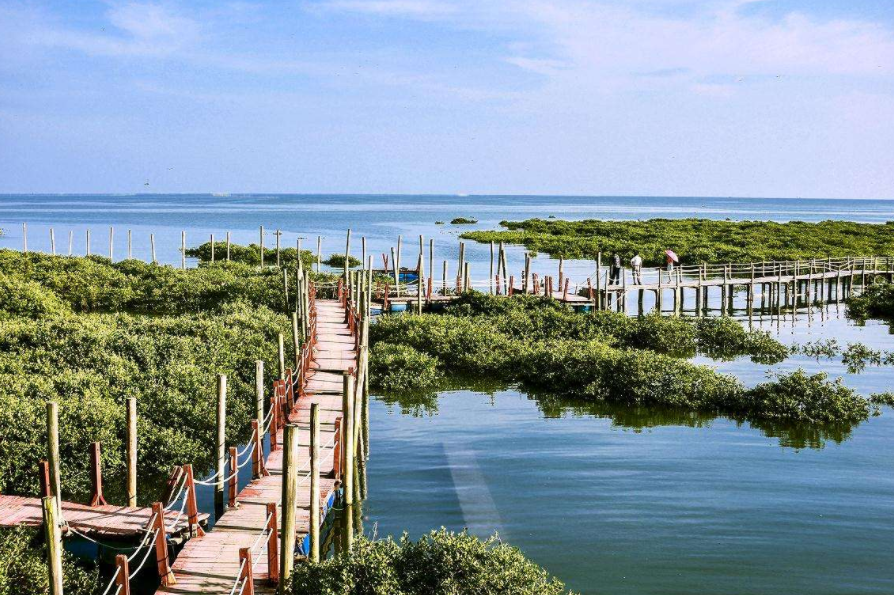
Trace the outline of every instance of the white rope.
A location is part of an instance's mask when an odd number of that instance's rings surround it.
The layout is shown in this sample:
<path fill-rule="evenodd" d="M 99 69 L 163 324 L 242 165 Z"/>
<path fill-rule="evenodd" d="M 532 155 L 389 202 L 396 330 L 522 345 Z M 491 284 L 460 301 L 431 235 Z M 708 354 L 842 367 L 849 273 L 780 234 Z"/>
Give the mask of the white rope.
<path fill-rule="evenodd" d="M 237 574 L 236 582 L 234 584 L 231 590 L 229 595 L 234 595 L 235 592 L 241 581 L 243 584 L 243 589 L 245 581 L 242 578 L 242 573 L 245 567 L 246 560 L 244 558 Z M 240 589 L 240 593 L 243 591 Z"/>
<path fill-rule="evenodd" d="M 143 539 L 140 544 L 132 553 L 128 558 L 128 562 L 131 562 L 136 556 L 140 550 L 144 547 L 150 542 L 149 538 L 152 533 L 151 531 L 147 529 Z M 156 516 L 154 513 L 147 526 L 152 526 L 155 520 Z"/>
<path fill-rule="evenodd" d="M 251 439 L 243 450 L 237 453 L 237 460 L 254 445 L 255 437 L 255 433 L 253 430 Z"/>
<path fill-rule="evenodd" d="M 185 508 L 188 498 L 188 487 L 186 491 L 186 496 L 183 498 L 180 510 L 179 511 L 172 524 L 172 529 L 176 529 L 176 525 L 184 514 Z"/>
<path fill-rule="evenodd" d="M 108 595 L 109 592 L 112 586 L 114 585 L 117 578 L 120 573 L 121 567 L 117 567 L 117 568 L 105 590 L 103 591 L 103 595 Z M 120 584 L 119 587 L 120 590 Z"/>
<path fill-rule="evenodd" d="M 168 511 L 172 509 L 177 501 L 181 496 L 183 492 L 186 487 L 186 473 L 182 473 L 179 481 L 180 485 L 178 490 L 176 496 L 172 497 L 167 505 L 164 510 Z"/>
<path fill-rule="evenodd" d="M 142 568 L 145 564 L 148 558 L 150 553 L 152 553 L 152 548 L 147 548 L 147 552 L 140 564 L 133 572 L 131 572 L 128 578 L 130 579 L 134 577 Z M 157 538 L 158 529 L 154 533 Z"/>

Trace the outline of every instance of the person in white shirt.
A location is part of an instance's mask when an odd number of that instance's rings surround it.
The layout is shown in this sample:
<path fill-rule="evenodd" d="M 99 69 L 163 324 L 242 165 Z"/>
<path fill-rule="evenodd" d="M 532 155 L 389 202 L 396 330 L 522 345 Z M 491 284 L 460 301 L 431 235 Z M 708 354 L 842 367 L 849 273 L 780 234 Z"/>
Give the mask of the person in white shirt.
<path fill-rule="evenodd" d="M 633 283 L 638 285 L 642 285 L 642 279 L 641 275 L 643 260 L 638 251 L 630 261 L 633 277 Z"/>

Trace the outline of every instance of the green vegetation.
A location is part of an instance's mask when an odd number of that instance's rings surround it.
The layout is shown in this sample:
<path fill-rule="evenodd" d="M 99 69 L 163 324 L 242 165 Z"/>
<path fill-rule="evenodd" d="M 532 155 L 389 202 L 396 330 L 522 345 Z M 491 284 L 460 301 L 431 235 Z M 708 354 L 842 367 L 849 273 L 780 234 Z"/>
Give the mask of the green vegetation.
<path fill-rule="evenodd" d="M 869 399 L 871 403 L 878 405 L 886 405 L 894 408 L 894 392 L 887 391 L 885 392 L 872 394 Z"/>
<path fill-rule="evenodd" d="M 214 398 L 218 373 L 228 374 L 228 444 L 246 438 L 254 408 L 254 360 L 264 360 L 270 373 L 277 367 L 276 336 L 280 331 L 289 336 L 290 324 L 284 314 L 280 273 L 237 263 L 223 263 L 186 271 L 132 261 L 111 264 L 103 258 L 66 258 L 2 250 L 0 258 L 0 492 L 37 494 L 37 462 L 46 456 L 44 402 L 59 401 L 63 497 L 80 502 L 89 494 L 88 446 L 91 441 L 102 441 L 105 488 L 111 502 L 123 492 L 124 398 L 131 396 L 138 398 L 139 466 L 141 478 L 166 475 L 173 464 L 192 462 L 201 468 L 209 463 L 213 445 Z M 150 502 L 162 487 L 161 482 L 143 481 L 140 502 Z"/>
<path fill-rule="evenodd" d="M 440 381 L 443 377 L 438 367 L 438 360 L 435 358 L 404 345 L 385 343 L 379 343 L 371 350 L 370 359 L 371 374 L 376 377 L 377 386 L 386 391 L 423 389 Z"/>
<path fill-rule="evenodd" d="M 45 550 L 40 530 L 24 527 L 11 529 L 0 529 L 0 595 L 33 595 L 49 593 L 48 575 Z M 75 560 L 71 554 L 63 551 L 63 589 L 66 595 L 94 595 L 100 591 L 97 586 L 98 574 L 96 565 Z"/>
<path fill-rule="evenodd" d="M 646 266 L 660 266 L 664 264 L 664 250 L 672 248 L 679 256 L 683 264 L 743 262 L 767 260 L 788 260 L 892 253 L 894 247 L 894 221 L 883 224 L 865 224 L 841 221 L 825 221 L 817 223 L 796 222 L 780 223 L 764 221 L 725 221 L 702 219 L 653 219 L 642 221 L 612 221 L 592 220 L 576 221 L 532 219 L 519 222 L 500 222 L 509 231 L 473 231 L 463 233 L 461 237 L 481 242 L 500 241 L 524 245 L 530 250 L 547 253 L 555 257 L 595 259 L 599 251 L 606 255 L 617 252 L 626 259 L 639 252 Z"/>
<path fill-rule="evenodd" d="M 435 224 L 438 225 L 443 225 L 444 223 L 444 221 L 436 221 Z"/>
<path fill-rule="evenodd" d="M 463 217 L 459 217 L 452 219 L 450 223 L 453 225 L 476 224 L 479 222 L 476 219 Z"/>
<path fill-rule="evenodd" d="M 848 315 L 853 318 L 861 320 L 873 317 L 890 319 L 894 317 L 894 284 L 888 283 L 875 283 L 870 285 L 859 295 L 850 298 L 847 303 Z"/>
<path fill-rule="evenodd" d="M 260 265 L 260 248 L 258 244 L 251 244 L 246 246 L 230 243 L 230 261 L 253 265 Z M 211 262 L 211 242 L 206 242 L 196 247 L 187 248 L 186 255 L 190 257 L 197 257 L 202 263 Z M 284 266 L 294 266 L 297 261 L 297 248 L 290 247 L 280 249 L 280 263 Z M 226 242 L 215 241 L 214 246 L 215 261 L 225 261 L 227 254 Z M 264 265 L 275 265 L 277 261 L 275 248 L 264 247 Z M 316 259 L 313 253 L 309 250 L 301 250 L 301 259 L 304 267 L 309 269 Z"/>
<path fill-rule="evenodd" d="M 348 595 L 352 594 L 425 595 L 559 595 L 566 592 L 563 584 L 552 577 L 542 568 L 525 558 L 519 550 L 500 542 L 495 536 L 485 541 L 464 533 L 454 533 L 442 529 L 431 533 L 414 543 L 405 535 L 398 543 L 391 539 L 372 541 L 362 538 L 355 541 L 353 552 L 340 554 L 319 564 L 300 564 L 294 569 L 293 595 Z"/>
<path fill-rule="evenodd" d="M 434 360 L 443 374 L 463 374 L 521 384 L 525 390 L 552 393 L 557 396 L 624 404 L 628 406 L 666 406 L 718 413 L 749 420 L 783 420 L 822 423 L 829 421 L 855 423 L 868 418 L 868 402 L 840 384 L 799 372 L 777 379 L 776 384 L 747 390 L 734 378 L 680 358 L 698 353 L 723 358 L 749 354 L 754 360 L 770 364 L 786 358 L 788 349 L 764 333 L 749 332 L 733 320 L 720 318 L 695 320 L 654 316 L 635 318 L 605 311 L 582 315 L 550 299 L 522 295 L 512 301 L 470 292 L 441 314 L 385 316 L 369 330 L 374 351 L 386 351 L 382 344 L 402 345 L 401 358 L 412 361 L 410 348 Z M 390 390 L 399 390 L 401 379 L 370 370 L 373 385 L 387 384 Z"/>
<path fill-rule="evenodd" d="M 339 268 L 343 268 L 345 264 L 345 254 L 332 254 L 322 263 L 328 266 Z M 360 260 L 349 254 L 348 263 L 349 268 L 357 267 L 362 264 Z"/>
<path fill-rule="evenodd" d="M 831 359 L 841 356 L 841 363 L 846 365 L 849 373 L 860 373 L 869 365 L 875 366 L 894 365 L 894 352 L 873 349 L 862 343 L 848 343 L 846 348 L 842 348 L 836 339 L 832 339 L 809 342 L 800 346 L 791 347 L 792 353 L 798 353 L 819 359 L 824 358 Z"/>

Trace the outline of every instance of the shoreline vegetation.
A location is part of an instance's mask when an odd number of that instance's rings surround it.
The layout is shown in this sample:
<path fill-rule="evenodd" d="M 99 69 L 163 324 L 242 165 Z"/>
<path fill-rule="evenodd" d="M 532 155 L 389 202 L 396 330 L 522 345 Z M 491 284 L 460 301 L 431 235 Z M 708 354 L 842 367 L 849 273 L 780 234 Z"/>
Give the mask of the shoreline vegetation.
<path fill-rule="evenodd" d="M 797 260 L 845 256 L 894 254 L 894 222 L 871 224 L 829 220 L 817 223 L 800 222 L 736 221 L 688 218 L 684 219 L 655 219 L 637 221 L 584 220 L 580 221 L 533 219 L 522 221 L 503 221 L 499 224 L 507 230 L 496 231 L 470 231 L 462 233 L 459 237 L 480 242 L 501 242 L 526 246 L 529 251 L 545 253 L 555 258 L 595 260 L 600 251 L 605 258 L 615 251 L 627 260 L 639 252 L 645 266 L 663 266 L 665 262 L 664 250 L 673 249 L 680 259 L 680 264 L 721 263 Z"/>
<path fill-rule="evenodd" d="M 825 374 L 810 375 L 801 370 L 775 377 L 749 390 L 734 377 L 682 359 L 699 354 L 722 360 L 746 354 L 759 363 L 775 364 L 789 356 L 789 349 L 765 333 L 745 330 L 739 322 L 728 318 L 691 319 L 653 316 L 634 318 L 605 310 L 583 314 L 543 297 L 517 296 L 511 300 L 469 292 L 442 312 L 417 315 L 383 316 L 371 329 L 371 383 L 386 392 L 433 390 L 447 376 L 457 374 L 503 381 L 534 393 L 548 392 L 558 396 L 637 407 L 646 406 L 673 407 L 728 416 L 734 419 L 759 422 L 825 424 L 856 424 L 867 419 L 872 411 L 870 403 L 837 380 L 831 382 Z"/>

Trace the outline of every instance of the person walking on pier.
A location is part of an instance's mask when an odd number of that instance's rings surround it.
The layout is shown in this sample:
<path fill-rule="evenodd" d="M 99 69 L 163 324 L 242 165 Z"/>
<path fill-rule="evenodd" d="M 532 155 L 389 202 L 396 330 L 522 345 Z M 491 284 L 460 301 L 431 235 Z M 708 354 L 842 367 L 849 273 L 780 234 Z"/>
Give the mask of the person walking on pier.
<path fill-rule="evenodd" d="M 638 251 L 630 261 L 633 278 L 633 284 L 640 285 L 642 284 L 642 268 L 643 260 Z"/>
<path fill-rule="evenodd" d="M 621 258 L 617 252 L 613 252 L 611 259 L 611 267 L 609 284 L 620 284 L 621 264 Z"/>

